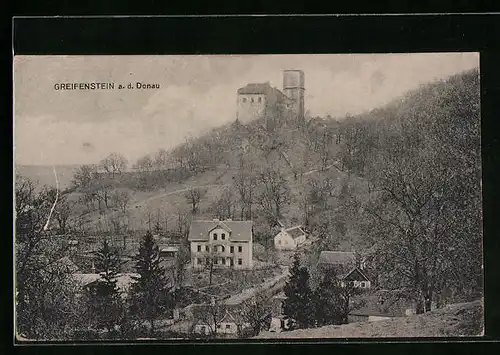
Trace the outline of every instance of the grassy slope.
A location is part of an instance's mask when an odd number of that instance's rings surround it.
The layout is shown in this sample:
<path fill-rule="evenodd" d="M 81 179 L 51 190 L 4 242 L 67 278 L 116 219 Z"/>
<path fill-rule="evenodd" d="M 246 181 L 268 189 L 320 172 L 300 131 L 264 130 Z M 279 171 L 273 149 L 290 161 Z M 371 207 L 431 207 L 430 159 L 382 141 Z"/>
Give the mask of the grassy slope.
<path fill-rule="evenodd" d="M 354 323 L 336 326 L 332 325 L 318 328 L 307 329 L 278 333 L 264 332 L 255 338 L 345 338 L 398 337 L 437 337 L 460 336 L 480 336 L 483 332 L 483 310 L 482 301 L 478 301 L 473 302 L 449 305 L 443 308 L 421 315 L 417 315 L 406 317 L 400 317 L 389 320 L 382 321 Z"/>

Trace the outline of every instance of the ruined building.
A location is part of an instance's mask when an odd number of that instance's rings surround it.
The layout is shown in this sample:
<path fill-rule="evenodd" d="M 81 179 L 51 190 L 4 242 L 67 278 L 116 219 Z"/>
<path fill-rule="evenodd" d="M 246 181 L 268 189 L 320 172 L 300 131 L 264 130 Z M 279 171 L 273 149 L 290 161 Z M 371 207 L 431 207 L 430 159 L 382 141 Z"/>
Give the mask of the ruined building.
<path fill-rule="evenodd" d="M 264 119 L 266 128 L 271 130 L 292 121 L 301 122 L 304 118 L 304 102 L 305 82 L 303 70 L 285 70 L 283 73 L 283 91 L 273 87 L 268 82 L 264 83 L 250 83 L 237 90 L 237 117 L 240 122 L 245 123 L 258 119 Z"/>

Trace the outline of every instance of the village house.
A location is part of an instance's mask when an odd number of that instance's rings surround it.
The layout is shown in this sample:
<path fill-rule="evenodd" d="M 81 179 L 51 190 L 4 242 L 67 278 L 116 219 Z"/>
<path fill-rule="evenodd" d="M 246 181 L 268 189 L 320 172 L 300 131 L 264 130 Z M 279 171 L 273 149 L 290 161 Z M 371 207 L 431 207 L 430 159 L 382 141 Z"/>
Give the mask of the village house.
<path fill-rule="evenodd" d="M 253 245 L 253 225 L 252 221 L 234 221 L 230 219 L 222 221 L 216 219 L 212 220 L 203 220 L 193 221 L 190 227 L 188 239 L 190 243 L 191 261 L 194 269 L 200 269 L 205 267 L 209 262 L 216 268 L 253 269 L 253 263 L 252 255 Z"/>
<path fill-rule="evenodd" d="M 219 305 L 221 306 L 207 305 L 198 305 L 191 309 L 193 322 L 192 325 L 192 332 L 203 335 L 211 335 L 215 334 L 224 335 L 236 335 L 250 327 L 250 323 L 244 319 L 241 309 L 241 307 L 237 306 Z M 215 313 L 213 307 L 217 307 L 217 311 Z"/>
<path fill-rule="evenodd" d="M 341 280 L 341 285 L 344 286 L 348 283 L 357 288 L 364 289 L 371 289 L 371 282 L 363 272 L 365 266 L 365 262 L 359 259 L 354 252 L 330 251 L 322 251 L 320 254 L 318 264 L 318 269 L 322 272 L 334 272 L 339 280 Z"/>
<path fill-rule="evenodd" d="M 274 241 L 275 248 L 278 250 L 294 250 L 306 241 L 306 233 L 301 226 L 296 226 L 286 229 L 281 227 L 281 231 L 275 236 Z"/>

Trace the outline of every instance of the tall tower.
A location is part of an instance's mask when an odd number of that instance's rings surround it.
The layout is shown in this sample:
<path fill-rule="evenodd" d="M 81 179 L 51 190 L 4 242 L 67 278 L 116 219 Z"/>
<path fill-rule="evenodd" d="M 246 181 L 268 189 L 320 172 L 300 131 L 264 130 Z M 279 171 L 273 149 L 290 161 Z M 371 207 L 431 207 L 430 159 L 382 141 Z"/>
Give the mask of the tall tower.
<path fill-rule="evenodd" d="M 294 111 L 298 119 L 300 120 L 304 119 L 304 114 L 305 110 L 304 103 L 305 81 L 304 74 L 302 70 L 285 70 L 283 74 L 283 93 L 293 101 L 293 105 Z"/>

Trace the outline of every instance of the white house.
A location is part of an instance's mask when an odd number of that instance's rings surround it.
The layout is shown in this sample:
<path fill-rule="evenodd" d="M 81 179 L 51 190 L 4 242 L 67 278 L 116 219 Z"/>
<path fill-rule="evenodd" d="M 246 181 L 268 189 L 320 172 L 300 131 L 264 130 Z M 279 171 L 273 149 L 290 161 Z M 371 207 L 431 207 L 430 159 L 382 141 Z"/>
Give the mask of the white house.
<path fill-rule="evenodd" d="M 252 221 L 240 221 L 226 220 L 222 221 L 215 219 L 213 220 L 198 220 L 191 223 L 188 239 L 190 243 L 192 265 L 196 269 L 200 269 L 205 267 L 209 262 L 215 268 L 253 269 L 253 226 Z"/>
<path fill-rule="evenodd" d="M 282 228 L 280 232 L 275 236 L 274 240 L 275 248 L 278 250 L 293 250 L 295 249 L 306 241 L 306 233 L 299 225 L 288 229 Z"/>

